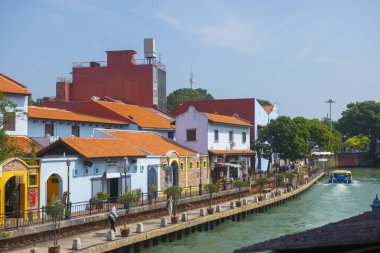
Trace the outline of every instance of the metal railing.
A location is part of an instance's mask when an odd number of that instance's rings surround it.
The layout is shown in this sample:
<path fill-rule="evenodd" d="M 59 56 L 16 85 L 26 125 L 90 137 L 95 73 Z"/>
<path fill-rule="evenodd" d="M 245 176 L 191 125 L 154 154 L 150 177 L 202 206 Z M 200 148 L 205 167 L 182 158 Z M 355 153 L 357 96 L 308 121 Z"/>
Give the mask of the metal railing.
<path fill-rule="evenodd" d="M 14 212 L 0 213 L 0 231 L 5 230 L 17 229 L 21 227 L 51 222 L 51 217 L 46 212 L 45 207 L 40 207 L 42 208 L 17 211 Z M 109 212 L 114 205 L 117 209 L 124 209 L 124 204 L 118 203 L 117 197 L 112 197 L 95 203 L 92 200 L 73 203 L 70 203 L 71 218 L 86 216 L 90 216 L 96 214 Z M 139 202 L 135 205 L 131 206 L 132 207 L 148 205 L 158 203 L 165 203 L 167 200 L 167 195 L 165 195 L 163 191 L 158 191 L 151 194 L 145 193 L 141 193 Z M 200 196 L 199 186 L 190 186 L 188 187 L 183 187 L 180 199 Z M 224 191 L 234 189 L 232 181 L 230 180 L 220 185 L 220 191 Z M 204 189 L 202 195 L 209 194 Z M 63 214 L 62 219 L 67 215 Z"/>

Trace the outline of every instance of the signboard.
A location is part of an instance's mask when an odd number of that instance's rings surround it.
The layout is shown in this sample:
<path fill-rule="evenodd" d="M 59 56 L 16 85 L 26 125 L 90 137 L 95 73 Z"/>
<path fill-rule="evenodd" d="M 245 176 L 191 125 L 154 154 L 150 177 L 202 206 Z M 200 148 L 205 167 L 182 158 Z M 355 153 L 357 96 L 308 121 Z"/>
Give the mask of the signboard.
<path fill-rule="evenodd" d="M 319 161 L 322 162 L 327 162 L 329 160 L 326 158 L 319 158 Z"/>
<path fill-rule="evenodd" d="M 165 166 L 164 169 L 166 171 L 171 171 L 172 170 L 172 166 Z"/>

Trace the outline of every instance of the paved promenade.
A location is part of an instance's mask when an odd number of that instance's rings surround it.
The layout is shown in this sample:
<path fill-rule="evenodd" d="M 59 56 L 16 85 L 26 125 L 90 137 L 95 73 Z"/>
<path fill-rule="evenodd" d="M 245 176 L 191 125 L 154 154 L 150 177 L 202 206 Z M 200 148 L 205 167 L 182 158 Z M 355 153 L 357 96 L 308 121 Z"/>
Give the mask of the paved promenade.
<path fill-rule="evenodd" d="M 186 211 L 188 214 L 188 221 L 184 222 L 181 221 L 177 224 L 172 225 L 169 216 L 165 216 L 168 220 L 168 225 L 164 228 L 160 227 L 162 217 L 164 216 L 152 219 L 143 221 L 144 231 L 143 233 L 136 233 L 136 229 L 137 223 L 126 224 L 131 228 L 131 233 L 129 237 L 125 238 L 120 236 L 120 229 L 122 226 L 117 227 L 116 237 L 114 241 L 108 242 L 106 238 L 109 230 L 108 226 L 101 230 L 79 234 L 60 239 L 59 243 L 61 247 L 61 252 L 99 252 L 111 250 L 126 245 L 152 238 L 161 235 L 166 234 L 194 226 L 205 222 L 214 220 L 229 216 L 277 202 L 297 194 L 307 189 L 323 175 L 321 174 L 308 183 L 301 186 L 297 189 L 277 197 L 271 198 L 269 193 L 269 198 L 258 203 L 254 203 L 254 198 L 260 194 L 253 194 L 245 198 L 248 200 L 248 204 L 238 208 L 230 209 L 230 203 L 231 201 L 220 203 L 221 208 L 221 212 L 201 217 L 199 208 Z M 38 243 L 34 246 L 38 248 L 40 253 L 48 253 L 48 246 L 54 242 L 49 242 Z M 82 246 L 81 250 L 75 251 L 71 250 L 73 241 L 76 238 L 80 238 Z M 32 246 L 27 247 L 8 252 L 14 252 L 29 253 Z M 181 213 L 178 213 L 178 214 L 181 219 Z M 284 188 L 279 188 L 283 192 Z"/>

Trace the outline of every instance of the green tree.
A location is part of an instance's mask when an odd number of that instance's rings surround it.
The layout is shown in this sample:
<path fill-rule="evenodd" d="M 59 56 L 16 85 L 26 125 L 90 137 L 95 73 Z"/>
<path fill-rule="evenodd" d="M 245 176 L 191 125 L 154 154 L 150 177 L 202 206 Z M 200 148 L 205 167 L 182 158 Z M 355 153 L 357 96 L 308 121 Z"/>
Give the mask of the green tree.
<path fill-rule="evenodd" d="M 183 88 L 182 89 L 178 89 L 169 94 L 167 98 L 167 107 L 169 111 L 175 109 L 177 106 L 182 104 L 188 101 L 199 100 L 212 100 L 215 98 L 210 94 L 208 93 L 206 89 L 196 88 L 198 89 Z"/>
<path fill-rule="evenodd" d="M 178 199 L 181 195 L 182 191 L 182 188 L 178 186 L 175 185 L 175 186 L 170 187 L 164 190 L 164 193 L 173 198 L 173 216 L 176 216 L 177 212 L 177 203 Z"/>
<path fill-rule="evenodd" d="M 28 105 L 31 106 L 35 106 L 40 104 L 45 101 L 52 100 L 50 99 L 55 99 L 55 97 L 49 97 L 45 96 L 45 97 L 35 99 L 35 100 L 30 97 L 29 97 L 28 101 Z"/>
<path fill-rule="evenodd" d="M 283 174 L 279 173 L 277 174 L 275 174 L 274 177 L 276 181 L 276 193 L 278 189 L 278 185 L 282 182 L 285 177 Z"/>
<path fill-rule="evenodd" d="M 356 148 L 360 150 L 358 151 L 362 151 L 366 150 L 370 143 L 368 136 L 357 136 L 349 138 L 344 142 L 344 146 L 350 148 Z"/>
<path fill-rule="evenodd" d="M 126 228 L 127 216 L 129 212 L 131 207 L 139 202 L 140 194 L 138 193 L 140 192 L 135 189 L 130 192 L 127 192 L 123 194 L 118 197 L 118 202 L 122 204 L 124 204 L 124 208 L 125 212 L 124 217 L 124 228 Z"/>
<path fill-rule="evenodd" d="M 260 185 L 260 196 L 262 195 L 263 187 L 264 185 L 268 183 L 268 179 L 265 177 L 260 178 L 256 179 L 256 183 Z"/>
<path fill-rule="evenodd" d="M 220 187 L 219 184 L 214 184 L 211 183 L 204 185 L 204 189 L 208 191 L 209 195 L 209 208 L 213 207 L 212 206 L 212 201 L 213 193 L 218 192 Z"/>
<path fill-rule="evenodd" d="M 4 94 L 0 91 L 0 113 L 1 117 L 0 124 L 0 162 L 10 157 L 18 156 L 22 156 L 22 151 L 18 147 L 17 143 L 8 136 L 4 127 L 6 124 L 17 119 L 23 119 L 27 116 L 24 110 L 17 107 L 12 101 L 8 100 Z"/>
<path fill-rule="evenodd" d="M 342 112 L 342 118 L 338 119 L 337 129 L 347 138 L 362 135 L 368 136 L 370 141 L 369 150 L 369 159 L 375 161 L 376 157 L 376 145 L 380 135 L 380 102 L 370 101 L 360 102 L 352 103 L 348 104 L 346 110 Z"/>
<path fill-rule="evenodd" d="M 65 207 L 61 200 L 56 199 L 54 199 L 48 203 L 47 204 L 45 208 L 47 216 L 48 214 L 52 220 L 53 224 L 54 234 L 54 246 L 57 246 L 58 244 L 59 237 L 60 231 L 60 221 L 63 215 Z"/>
<path fill-rule="evenodd" d="M 248 185 L 248 183 L 243 181 L 244 180 L 237 179 L 239 180 L 236 180 L 233 182 L 235 187 L 238 188 L 239 193 L 238 194 L 238 201 L 240 201 L 241 195 L 241 190 L 243 187 L 247 187 Z"/>

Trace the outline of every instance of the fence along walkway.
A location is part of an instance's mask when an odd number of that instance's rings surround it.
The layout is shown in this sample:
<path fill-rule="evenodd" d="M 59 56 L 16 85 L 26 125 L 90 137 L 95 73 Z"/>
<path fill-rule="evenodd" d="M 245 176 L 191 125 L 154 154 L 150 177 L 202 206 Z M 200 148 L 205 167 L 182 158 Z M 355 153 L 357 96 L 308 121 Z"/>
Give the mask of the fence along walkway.
<path fill-rule="evenodd" d="M 262 201 L 258 203 L 254 203 L 254 197 L 260 194 L 253 194 L 248 197 L 246 197 L 248 204 L 240 208 L 230 209 L 230 203 L 231 201 L 220 203 L 221 208 L 221 212 L 201 217 L 199 209 L 194 209 L 186 211 L 188 215 L 188 221 L 175 224 L 171 224 L 168 216 L 159 217 L 143 221 L 144 231 L 143 233 L 137 233 L 136 231 L 137 223 L 131 223 L 127 226 L 131 228 L 131 232 L 130 236 L 125 238 L 120 236 L 120 226 L 116 228 L 117 230 L 115 241 L 108 242 L 106 238 L 109 230 L 109 228 L 85 233 L 60 239 L 59 242 L 61 248 L 61 252 L 78 252 L 71 250 L 73 241 L 73 240 L 80 237 L 82 248 L 79 252 L 101 252 L 109 251 L 146 240 L 148 238 L 152 238 L 156 235 L 161 234 L 161 235 L 171 233 L 177 231 L 182 230 L 186 227 L 193 226 L 220 217 L 230 215 L 230 213 L 237 214 L 242 210 L 259 208 L 294 196 L 306 190 L 320 178 L 323 176 L 323 172 L 306 184 L 293 191 L 281 196 Z M 39 250 L 40 253 L 48 252 L 49 241 L 44 243 L 39 243 L 35 245 Z M 165 217 L 169 220 L 167 228 L 161 228 L 161 218 Z M 18 252 L 23 253 L 30 253 L 30 247 L 19 249 L 10 252 L 14 253 Z M 177 214 L 181 217 L 181 213 Z M 278 188 L 282 190 L 284 188 Z"/>
<path fill-rule="evenodd" d="M 45 208 L 41 208 L 7 213 L 0 213 L 0 221 L 5 221 L 0 224 L 0 231 L 17 229 L 20 227 L 49 223 L 51 219 L 46 213 Z M 107 212 L 114 206 L 118 209 L 124 209 L 123 205 L 117 203 L 117 198 L 108 198 L 101 204 L 93 204 L 90 200 L 76 203 L 70 203 L 71 216 L 72 218 L 84 216 L 89 216 Z M 195 196 L 199 196 L 199 186 L 184 187 L 180 198 L 190 198 Z M 152 203 L 161 203 L 166 202 L 166 196 L 162 191 L 158 191 L 152 201 Z M 141 195 L 139 203 L 133 206 L 140 206 L 149 205 L 148 197 L 149 193 L 141 193 Z M 220 190 L 229 190 L 233 189 L 233 184 L 229 181 L 225 189 Z M 203 189 L 204 195 L 205 193 Z"/>

